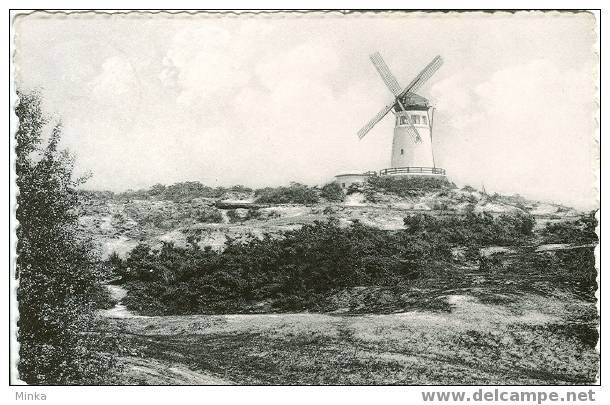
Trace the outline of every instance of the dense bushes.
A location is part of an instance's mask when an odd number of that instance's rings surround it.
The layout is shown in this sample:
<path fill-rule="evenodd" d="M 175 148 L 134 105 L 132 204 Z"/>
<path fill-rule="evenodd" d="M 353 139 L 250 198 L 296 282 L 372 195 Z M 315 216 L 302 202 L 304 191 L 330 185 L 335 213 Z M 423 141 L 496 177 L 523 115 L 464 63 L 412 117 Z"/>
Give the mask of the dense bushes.
<path fill-rule="evenodd" d="M 568 222 L 564 221 L 553 223 L 548 223 L 542 233 L 545 243 L 574 243 L 589 244 L 596 243 L 598 239 L 596 232 L 597 222 L 594 211 L 573 221 Z"/>
<path fill-rule="evenodd" d="M 62 126 L 56 125 L 46 146 L 42 146 L 43 128 L 46 121 L 40 107 L 38 95 L 18 93 L 20 99 L 15 111 L 18 117 L 16 170 L 18 190 L 16 218 L 18 222 L 17 233 L 17 275 L 19 282 L 17 294 L 19 310 L 18 332 L 19 350 L 19 378 L 30 384 L 89 384 L 110 383 L 105 372 L 113 365 L 113 355 L 106 345 L 110 342 L 91 332 L 96 329 L 94 312 L 100 305 L 105 307 L 109 298 L 101 283 L 101 268 L 96 266 L 91 246 L 76 235 L 76 213 L 79 204 L 76 186 L 81 183 L 72 176 L 72 159 L 66 151 L 58 150 Z"/>
<path fill-rule="evenodd" d="M 309 187 L 309 186 L 297 183 L 291 183 L 290 186 L 286 187 L 265 188 L 256 190 L 257 203 L 270 204 L 314 204 L 318 202 L 320 197 L 320 190 L 316 187 Z"/>
<path fill-rule="evenodd" d="M 129 190 L 122 193 L 113 194 L 112 198 L 123 200 L 146 200 L 150 199 L 163 200 L 168 200 L 176 202 L 187 202 L 197 198 L 220 198 L 224 196 L 228 193 L 251 193 L 253 189 L 239 185 L 228 187 L 213 187 L 207 186 L 197 181 L 189 181 L 185 182 L 181 182 L 166 186 L 162 184 L 158 184 L 154 185 L 148 189 L 136 190 Z"/>
<path fill-rule="evenodd" d="M 321 190 L 321 196 L 328 201 L 337 202 L 343 201 L 345 197 L 343 190 L 339 184 L 335 182 L 331 182 L 323 186 Z"/>
<path fill-rule="evenodd" d="M 325 310 L 325 297 L 334 291 L 360 286 L 394 286 L 424 277 L 439 277 L 450 267 L 452 247 L 467 246 L 477 247 L 483 244 L 509 244 L 520 243 L 531 234 L 531 218 L 521 215 L 494 218 L 488 215 L 470 214 L 462 218 L 456 217 L 441 219 L 426 215 L 418 215 L 404 219 L 408 229 L 391 232 L 369 227 L 357 222 L 345 228 L 333 220 L 303 226 L 300 230 L 285 231 L 280 237 L 267 235 L 261 239 L 254 238 L 244 241 L 229 240 L 224 251 L 201 250 L 196 246 L 182 249 L 166 243 L 158 251 L 142 244 L 133 250 L 127 259 L 113 265 L 129 283 L 130 294 L 125 302 L 130 308 L 149 313 L 177 314 L 182 313 L 208 313 L 241 312 L 254 310 L 255 306 L 267 302 L 272 310 Z"/>
<path fill-rule="evenodd" d="M 221 211 L 217 208 L 200 203 L 188 202 L 156 205 L 156 202 L 125 202 L 123 212 L 117 212 L 113 214 L 113 219 L 117 225 L 122 223 L 126 218 L 130 218 L 136 221 L 140 229 L 151 227 L 169 230 L 181 226 L 189 225 L 197 222 L 204 223 L 219 223 L 223 222 L 223 217 Z"/>
<path fill-rule="evenodd" d="M 223 218 L 222 213 L 218 209 L 207 207 L 198 210 L 195 218 L 197 222 L 208 223 L 223 223 Z"/>
<path fill-rule="evenodd" d="M 368 180 L 368 184 L 373 191 L 388 193 L 391 193 L 403 197 L 411 196 L 424 191 L 433 191 L 452 188 L 456 186 L 450 182 L 446 178 L 428 177 L 423 176 L 419 177 L 403 177 L 381 176 L 379 177 L 370 177 Z"/>
<path fill-rule="evenodd" d="M 230 209 L 226 211 L 228 219 L 232 223 L 237 223 L 255 219 L 258 219 L 262 217 L 262 214 L 260 210 L 256 208 L 252 208 L 246 209 L 241 208 L 237 209 Z"/>
<path fill-rule="evenodd" d="M 274 300 L 279 309 L 294 309 L 306 301 L 312 306 L 315 302 L 311 297 L 327 292 L 334 288 L 383 283 L 393 284 L 419 270 L 429 252 L 424 252 L 424 245 L 417 243 L 400 243 L 396 235 L 357 224 L 347 228 L 340 228 L 334 221 L 305 226 L 299 230 L 286 232 L 282 238 L 264 237 L 261 241 L 254 238 L 246 242 L 230 241 L 223 253 L 215 253 L 209 250 L 183 249 L 166 244 L 159 251 L 153 251 L 144 245 L 138 246 L 120 267 L 130 269 L 126 279 L 147 283 L 148 288 L 139 283 L 132 284 L 137 290 L 125 303 L 141 310 L 150 309 L 150 301 L 157 302 L 152 308 L 165 307 L 164 313 L 220 312 L 243 311 L 250 304 L 269 299 Z"/>
<path fill-rule="evenodd" d="M 480 213 L 468 212 L 464 217 L 453 216 L 440 218 L 425 214 L 418 214 L 405 218 L 404 223 L 407 228 L 422 235 L 435 235 L 438 241 L 455 246 L 513 245 L 528 242 L 535 224 L 535 220 L 531 215 L 521 213 L 500 215 L 496 219 L 490 213 Z"/>

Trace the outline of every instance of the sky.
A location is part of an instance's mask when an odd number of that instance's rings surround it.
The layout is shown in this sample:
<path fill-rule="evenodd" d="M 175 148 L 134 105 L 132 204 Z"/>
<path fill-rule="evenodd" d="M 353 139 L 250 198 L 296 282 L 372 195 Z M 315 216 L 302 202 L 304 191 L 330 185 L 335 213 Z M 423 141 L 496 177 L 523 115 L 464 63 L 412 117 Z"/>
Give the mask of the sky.
<path fill-rule="evenodd" d="M 85 188 L 119 191 L 194 180 L 211 186 L 241 184 L 254 187 L 282 185 L 295 181 L 313 185 L 326 183 L 339 172 L 377 170 L 389 167 L 394 122 L 390 114 L 361 141 L 355 133 L 393 98 L 367 57 L 378 50 L 402 85 L 406 85 L 435 55 L 442 55 L 445 65 L 418 91 L 436 107 L 433 134 L 436 165 L 445 168 L 451 181 L 505 194 L 513 194 L 588 209 L 598 207 L 598 133 L 596 22 L 588 13 L 369 13 L 348 15 L 312 13 L 242 15 L 212 14 L 33 14 L 15 18 L 15 78 L 18 89 L 40 89 L 47 113 L 64 124 L 63 144 L 76 156 L 76 171 L 93 173 Z"/>

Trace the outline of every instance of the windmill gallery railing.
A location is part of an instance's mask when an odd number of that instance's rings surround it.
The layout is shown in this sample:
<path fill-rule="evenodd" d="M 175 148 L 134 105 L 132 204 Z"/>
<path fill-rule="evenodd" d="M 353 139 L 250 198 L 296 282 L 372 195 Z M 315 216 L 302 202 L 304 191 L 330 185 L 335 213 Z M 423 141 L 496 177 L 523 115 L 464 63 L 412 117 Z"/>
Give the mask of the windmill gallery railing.
<path fill-rule="evenodd" d="M 430 174 L 445 175 L 446 173 L 445 169 L 433 167 L 399 167 L 395 168 L 389 168 L 380 170 L 379 175 L 384 176 L 382 175 L 405 174 Z"/>

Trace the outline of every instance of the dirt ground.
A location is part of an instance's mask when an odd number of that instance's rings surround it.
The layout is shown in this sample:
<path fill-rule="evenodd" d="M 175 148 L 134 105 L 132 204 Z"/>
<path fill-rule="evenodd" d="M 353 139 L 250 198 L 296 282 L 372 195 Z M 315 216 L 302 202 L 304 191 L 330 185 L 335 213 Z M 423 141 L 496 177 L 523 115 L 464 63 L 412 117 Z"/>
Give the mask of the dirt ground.
<path fill-rule="evenodd" d="M 112 327 L 127 338 L 136 355 L 123 358 L 124 370 L 122 378 L 128 384 L 173 384 L 196 385 L 219 384 L 585 384 L 595 382 L 598 358 L 595 349 L 558 329 L 578 308 L 565 300 L 525 294 L 518 302 L 502 305 L 487 305 L 468 295 L 451 295 L 446 297 L 452 308 L 450 312 L 432 312 L 416 311 L 379 315 L 352 315 L 304 313 L 282 314 L 163 316 L 148 317 L 135 316 L 123 308 L 104 312 Z M 120 287 L 113 287 L 113 295 L 121 297 Z"/>

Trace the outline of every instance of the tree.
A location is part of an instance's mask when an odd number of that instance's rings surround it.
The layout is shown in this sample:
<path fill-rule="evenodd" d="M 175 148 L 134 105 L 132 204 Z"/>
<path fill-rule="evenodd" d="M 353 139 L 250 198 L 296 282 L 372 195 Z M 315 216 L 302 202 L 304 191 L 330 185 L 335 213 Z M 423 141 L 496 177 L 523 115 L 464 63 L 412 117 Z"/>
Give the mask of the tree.
<path fill-rule="evenodd" d="M 71 384 L 104 382 L 103 372 L 111 367 L 114 357 L 101 351 L 105 346 L 100 334 L 88 333 L 94 329 L 94 309 L 102 288 L 100 273 L 91 254 L 91 246 L 77 236 L 75 212 L 78 206 L 78 194 L 75 188 L 85 180 L 73 178 L 73 159 L 68 152 L 58 148 L 62 130 L 61 123 L 54 125 L 47 144 L 43 146 L 43 132 L 49 120 L 43 113 L 39 94 L 18 92 L 19 101 L 15 109 L 19 122 L 16 138 L 16 169 L 18 190 L 16 217 L 18 221 L 17 234 L 17 277 L 19 281 L 17 295 L 19 311 L 18 334 L 20 360 L 18 366 L 20 378 L 30 384 Z"/>

